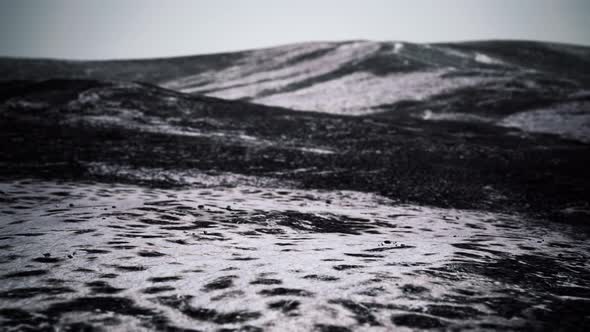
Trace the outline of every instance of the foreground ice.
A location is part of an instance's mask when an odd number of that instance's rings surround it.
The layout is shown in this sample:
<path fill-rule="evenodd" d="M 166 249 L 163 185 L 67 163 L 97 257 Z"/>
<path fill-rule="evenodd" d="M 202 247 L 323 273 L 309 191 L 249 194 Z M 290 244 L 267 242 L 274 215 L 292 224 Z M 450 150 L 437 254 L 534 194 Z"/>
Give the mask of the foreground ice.
<path fill-rule="evenodd" d="M 447 328 L 452 329 L 550 329 L 557 326 L 572 330 L 587 327 L 590 298 L 588 257 L 590 246 L 585 237 L 563 226 L 527 220 L 520 216 L 395 204 L 384 197 L 348 191 L 315 191 L 274 188 L 213 186 L 187 189 L 152 189 L 129 185 L 16 181 L 1 183 L 0 236 L 0 324 L 8 329 L 53 327 L 66 330 L 92 326 L 112 330 L 166 329 L 181 328 L 201 330 L 227 329 L 287 331 L 314 330 L 327 331 Z"/>

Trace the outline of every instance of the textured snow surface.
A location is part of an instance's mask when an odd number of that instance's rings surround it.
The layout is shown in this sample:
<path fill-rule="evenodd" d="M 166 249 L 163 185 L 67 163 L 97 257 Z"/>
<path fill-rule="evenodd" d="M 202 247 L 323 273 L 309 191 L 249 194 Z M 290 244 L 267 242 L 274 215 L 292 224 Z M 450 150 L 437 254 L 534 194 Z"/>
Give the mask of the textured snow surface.
<path fill-rule="evenodd" d="M 587 271 L 588 243 L 569 234 L 565 227 L 528 222 L 520 216 L 395 204 L 382 196 L 351 191 L 323 191 L 245 186 L 218 187 L 232 175 L 226 174 L 217 179 L 206 177 L 206 188 L 193 183 L 191 189 L 177 190 L 152 189 L 135 186 L 21 181 L 0 183 L 0 190 L 11 198 L 2 206 L 0 273 L 0 323 L 17 325 L 20 319 L 37 329 L 49 326 L 66 330 L 82 323 L 114 330 L 168 329 L 175 327 L 203 329 L 259 327 L 271 331 L 307 331 L 326 324 L 358 331 L 387 331 L 403 328 L 447 327 L 453 329 L 475 329 L 482 324 L 491 324 L 499 330 L 527 327 L 532 321 L 519 314 L 520 310 L 534 310 L 543 297 L 544 313 L 552 312 L 554 303 L 567 303 L 571 297 L 549 295 L 543 287 L 522 289 L 519 269 L 526 268 L 528 278 L 557 289 L 587 291 L 576 271 Z M 519 305 L 511 316 L 506 316 L 507 300 L 518 298 Z M 490 264 L 500 271 L 499 275 L 478 274 Z"/>

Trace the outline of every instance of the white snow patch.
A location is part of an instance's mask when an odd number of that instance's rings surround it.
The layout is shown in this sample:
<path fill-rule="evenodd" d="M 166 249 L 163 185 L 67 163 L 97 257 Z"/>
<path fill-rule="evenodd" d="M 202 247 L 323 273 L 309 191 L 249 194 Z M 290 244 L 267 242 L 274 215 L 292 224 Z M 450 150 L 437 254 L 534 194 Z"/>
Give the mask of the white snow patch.
<path fill-rule="evenodd" d="M 379 50 L 379 44 L 371 42 L 356 42 L 358 43 L 345 44 L 334 48 L 334 44 L 324 43 L 305 44 L 269 50 L 263 50 L 254 52 L 241 61 L 238 65 L 219 71 L 210 71 L 181 79 L 165 83 L 165 87 L 178 90 L 187 93 L 198 93 L 203 92 L 210 96 L 229 99 L 236 99 L 256 96 L 265 91 L 278 90 L 286 86 L 326 74 L 339 68 L 345 64 L 359 60 Z M 328 51 L 324 55 L 291 63 L 298 57 L 314 53 L 319 51 Z"/>
<path fill-rule="evenodd" d="M 435 71 L 401 73 L 379 76 L 366 72 L 358 72 L 291 92 L 281 93 L 262 98 L 254 99 L 254 102 L 271 106 L 279 106 L 293 109 L 352 115 L 359 115 L 377 111 L 374 108 L 384 104 L 390 104 L 405 100 L 422 100 L 435 95 L 464 87 L 487 82 L 494 79 L 481 77 L 457 77 L 447 78 L 441 77 L 450 70 L 439 70 Z"/>
<path fill-rule="evenodd" d="M 304 152 L 306 152 L 318 154 L 334 154 L 334 151 L 326 149 L 316 148 L 312 148 L 302 147 L 297 149 Z"/>
<path fill-rule="evenodd" d="M 568 98 L 573 99 L 577 99 L 590 98 L 590 90 L 582 90 L 578 91 L 569 95 Z"/>
<path fill-rule="evenodd" d="M 587 143 L 590 143 L 590 102 L 571 102 L 557 105 L 553 107 L 540 109 L 514 114 L 507 117 L 498 123 L 501 126 L 517 128 L 526 132 L 556 134 L 568 139 L 572 139 Z"/>
<path fill-rule="evenodd" d="M 474 122 L 489 122 L 493 121 L 492 119 L 472 114 L 465 113 L 449 112 L 435 113 L 430 110 L 427 110 L 422 113 L 421 118 L 424 120 L 439 121 L 443 121 L 447 120 L 451 121 Z"/>
<path fill-rule="evenodd" d="M 475 61 L 480 63 L 492 65 L 497 64 L 495 65 L 502 64 L 504 63 L 500 60 L 496 59 L 484 54 L 480 53 L 476 53 L 474 57 Z"/>

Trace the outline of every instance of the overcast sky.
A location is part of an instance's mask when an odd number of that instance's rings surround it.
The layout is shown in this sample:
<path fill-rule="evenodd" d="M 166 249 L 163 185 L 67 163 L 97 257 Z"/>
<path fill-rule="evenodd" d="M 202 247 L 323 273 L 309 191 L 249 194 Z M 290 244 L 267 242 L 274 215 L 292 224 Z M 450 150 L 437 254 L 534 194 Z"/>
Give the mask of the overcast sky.
<path fill-rule="evenodd" d="M 520 39 L 554 41 L 590 45 L 590 0 L 356 0 L 184 0 L 11 0 L 0 0 L 0 55 L 81 59 L 140 58 L 209 53 L 255 48 L 297 42 L 317 40 L 344 40 L 359 39 L 420 42 L 452 41 L 486 39 Z"/>

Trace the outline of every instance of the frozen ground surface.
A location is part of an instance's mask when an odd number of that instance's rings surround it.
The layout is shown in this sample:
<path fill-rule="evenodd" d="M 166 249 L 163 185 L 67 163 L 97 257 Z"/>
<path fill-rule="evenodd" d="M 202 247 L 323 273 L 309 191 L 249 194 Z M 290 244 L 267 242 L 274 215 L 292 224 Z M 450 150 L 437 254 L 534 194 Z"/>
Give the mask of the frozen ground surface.
<path fill-rule="evenodd" d="M 206 178 L 202 187 L 193 182 L 190 189 L 151 189 L 129 185 L 22 180 L 0 183 L 0 224 L 0 325 L 6 330 L 42 329 L 77 330 L 92 327 L 105 330 L 180 329 L 196 330 L 287 331 L 313 330 L 326 331 L 383 331 L 411 329 L 492 330 L 539 330 L 548 329 L 582 330 L 589 326 L 590 290 L 588 286 L 590 245 L 586 236 L 561 225 L 526 219 L 520 216 L 395 204 L 384 197 L 351 191 L 325 191 L 282 189 L 275 182 L 269 187 L 244 185 L 235 187 L 220 185 L 225 181 Z"/>
<path fill-rule="evenodd" d="M 0 58 L 0 331 L 318 331 L 489 330 L 590 331 L 589 215 L 590 113 L 590 48 L 535 42 L 492 41 L 437 44 L 351 41 L 296 44 L 243 52 L 162 59 L 111 61 L 72 61 Z"/>

